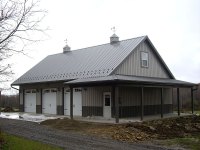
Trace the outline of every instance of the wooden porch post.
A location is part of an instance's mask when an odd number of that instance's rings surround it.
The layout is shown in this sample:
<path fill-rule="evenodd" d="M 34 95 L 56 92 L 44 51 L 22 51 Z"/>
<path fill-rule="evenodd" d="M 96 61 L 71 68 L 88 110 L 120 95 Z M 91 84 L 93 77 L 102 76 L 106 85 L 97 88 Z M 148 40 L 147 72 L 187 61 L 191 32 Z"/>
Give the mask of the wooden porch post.
<path fill-rule="evenodd" d="M 193 88 L 191 88 L 191 104 L 192 114 L 194 114 L 194 105 L 193 92 Z"/>
<path fill-rule="evenodd" d="M 112 107 L 111 109 L 112 117 L 115 117 L 115 86 L 112 86 L 111 93 L 111 99 L 112 103 L 111 101 Z"/>
<path fill-rule="evenodd" d="M 41 105 L 40 110 L 41 108 L 41 115 L 43 112 L 43 108 L 42 110 L 43 106 L 43 95 L 42 97 L 43 93 L 42 94 L 43 90 L 41 87 L 40 92 L 40 99 Z"/>
<path fill-rule="evenodd" d="M 64 92 L 64 87 L 62 87 L 62 115 L 64 115 L 64 94 L 65 90 Z"/>
<path fill-rule="evenodd" d="M 161 88 L 161 118 L 163 118 L 163 88 Z"/>
<path fill-rule="evenodd" d="M 114 87 L 115 91 L 114 89 L 115 93 L 114 91 L 115 95 L 115 123 L 119 123 L 119 87 L 114 86 L 116 87 Z"/>
<path fill-rule="evenodd" d="M 70 86 L 70 118 L 73 119 L 73 87 Z"/>
<path fill-rule="evenodd" d="M 141 87 L 141 101 L 140 105 L 141 109 L 141 120 L 143 120 L 144 110 L 143 102 L 144 98 L 144 94 L 143 96 L 144 92 L 143 87 Z"/>
<path fill-rule="evenodd" d="M 22 93 L 23 91 L 22 95 L 23 94 L 22 98 L 23 96 L 23 103 L 22 107 L 23 105 L 22 112 L 25 112 L 25 107 L 24 109 L 25 105 L 24 102 L 25 104 L 25 90 L 23 88 Z"/>
<path fill-rule="evenodd" d="M 177 88 L 177 106 L 178 112 L 178 116 L 180 116 L 180 101 L 179 92 L 179 88 Z"/>

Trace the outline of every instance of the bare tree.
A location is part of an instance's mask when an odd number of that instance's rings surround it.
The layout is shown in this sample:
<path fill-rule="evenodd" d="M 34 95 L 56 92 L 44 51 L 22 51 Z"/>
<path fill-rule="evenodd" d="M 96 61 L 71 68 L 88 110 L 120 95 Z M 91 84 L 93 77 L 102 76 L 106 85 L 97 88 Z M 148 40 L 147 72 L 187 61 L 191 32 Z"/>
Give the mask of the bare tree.
<path fill-rule="evenodd" d="M 41 10 L 38 8 L 39 1 L 31 0 L 0 0 L 0 83 L 5 82 L 7 81 L 9 77 L 13 74 L 11 70 L 11 65 L 5 62 L 7 61 L 4 61 L 9 59 L 12 55 L 17 53 L 21 53 L 25 54 L 25 50 L 28 44 L 39 41 L 39 39 L 33 37 L 35 32 L 41 32 L 45 31 L 39 28 L 39 24 L 44 17 L 47 11 Z"/>

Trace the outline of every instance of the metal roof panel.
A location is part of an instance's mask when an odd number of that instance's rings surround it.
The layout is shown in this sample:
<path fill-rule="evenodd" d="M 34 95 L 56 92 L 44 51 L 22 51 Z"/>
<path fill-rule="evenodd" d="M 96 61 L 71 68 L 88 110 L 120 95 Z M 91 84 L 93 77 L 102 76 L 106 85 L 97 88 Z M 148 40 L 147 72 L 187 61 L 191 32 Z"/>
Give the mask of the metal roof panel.
<path fill-rule="evenodd" d="M 87 78 L 94 77 L 99 77 L 106 76 L 110 75 L 115 68 L 146 38 L 146 36 L 141 37 L 133 38 L 134 39 L 123 40 L 116 43 L 111 44 L 109 43 L 101 45 L 70 51 L 65 53 L 61 53 L 48 56 L 40 62 L 14 82 L 13 81 L 12 85 L 17 85 L 29 83 L 34 83 L 54 81 L 63 81 L 71 79 Z"/>
<path fill-rule="evenodd" d="M 136 84 L 138 83 L 139 85 L 144 84 L 152 85 L 157 84 L 157 85 L 162 84 L 162 86 L 166 85 L 175 86 L 180 86 L 191 87 L 196 85 L 193 83 L 183 81 L 174 79 L 162 78 L 144 77 L 135 76 L 117 75 L 109 75 L 111 76 L 101 77 L 97 77 L 81 79 L 78 79 L 67 82 L 64 83 L 67 84 L 82 84 L 91 83 L 96 82 L 94 83 L 100 82 L 115 81 L 130 82 Z"/>

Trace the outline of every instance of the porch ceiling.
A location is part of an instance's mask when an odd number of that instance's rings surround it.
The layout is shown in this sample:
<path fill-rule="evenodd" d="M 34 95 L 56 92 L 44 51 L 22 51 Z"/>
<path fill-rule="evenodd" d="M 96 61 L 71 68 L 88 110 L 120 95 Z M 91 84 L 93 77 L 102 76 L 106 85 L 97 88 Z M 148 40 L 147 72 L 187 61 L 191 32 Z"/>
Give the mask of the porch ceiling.
<path fill-rule="evenodd" d="M 111 83 L 128 84 L 145 85 L 150 85 L 167 86 L 184 87 L 192 87 L 196 85 L 196 84 L 179 80 L 173 79 L 161 78 L 143 77 L 134 76 L 120 75 L 111 75 L 109 76 L 102 77 L 86 78 L 78 79 L 67 82 L 65 82 L 65 84 L 70 85 L 81 85 L 88 84 L 109 83 L 107 82 Z"/>

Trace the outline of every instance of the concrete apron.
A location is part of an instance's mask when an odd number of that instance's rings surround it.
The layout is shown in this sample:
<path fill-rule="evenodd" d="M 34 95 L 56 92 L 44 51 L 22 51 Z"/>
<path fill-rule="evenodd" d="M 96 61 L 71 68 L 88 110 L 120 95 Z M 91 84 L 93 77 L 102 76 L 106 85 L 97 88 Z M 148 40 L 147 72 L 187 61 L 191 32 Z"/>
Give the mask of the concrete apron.
<path fill-rule="evenodd" d="M 53 119 L 57 119 L 59 118 L 61 119 L 66 118 L 70 119 L 70 116 L 59 115 L 49 114 L 42 114 L 28 113 L 18 112 L 16 113 L 2 113 L 0 117 L 4 118 L 14 119 L 29 121 L 36 122 L 40 123 L 41 122 L 45 120 Z M 99 116 L 87 116 L 89 117 L 74 116 L 73 118 L 74 120 L 90 122 L 100 123 L 104 123 L 115 124 L 115 118 L 106 118 Z M 137 122 L 141 122 L 140 117 L 135 117 L 131 118 L 120 118 L 119 121 L 120 124 L 126 123 Z M 144 117 L 143 121 L 159 119 L 161 119 L 161 116 L 159 115 L 153 115 L 149 116 L 144 116 Z M 169 114 L 165 114 L 163 118 L 178 117 L 178 114 L 176 113 L 173 113 Z M 181 113 L 181 116 L 185 116 L 190 115 L 192 114 L 186 113 Z M 12 118 L 12 114 L 14 117 Z M 17 116 L 19 117 L 16 117 Z"/>

